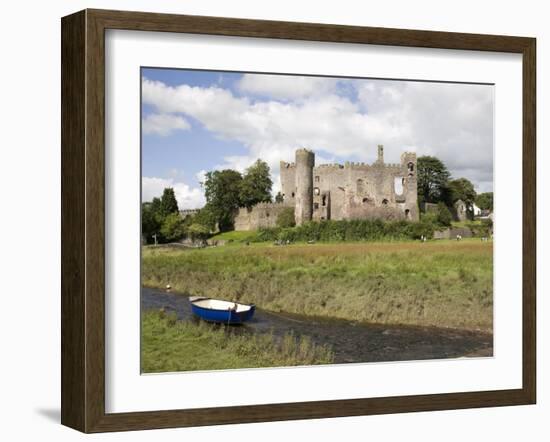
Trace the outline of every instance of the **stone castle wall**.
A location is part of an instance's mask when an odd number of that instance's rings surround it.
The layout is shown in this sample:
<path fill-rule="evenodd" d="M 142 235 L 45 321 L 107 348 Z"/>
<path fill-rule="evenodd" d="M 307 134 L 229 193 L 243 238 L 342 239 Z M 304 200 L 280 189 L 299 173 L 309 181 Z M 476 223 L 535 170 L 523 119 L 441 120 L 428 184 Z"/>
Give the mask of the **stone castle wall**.
<path fill-rule="evenodd" d="M 347 162 L 343 165 L 339 164 L 327 164 L 315 166 L 315 156 L 313 152 L 305 149 L 296 150 L 296 163 L 280 162 L 281 190 L 284 201 L 282 205 L 258 205 L 250 211 L 240 209 L 236 222 L 236 230 L 242 230 L 275 226 L 278 207 L 294 207 L 296 225 L 312 220 L 374 219 L 395 220 L 409 220 L 416 221 L 420 218 L 417 203 L 417 162 L 415 153 L 406 152 L 401 155 L 400 164 L 384 164 L 383 147 L 378 145 L 378 160 L 371 164 Z"/>
<path fill-rule="evenodd" d="M 276 227 L 279 214 L 285 209 L 289 208 L 293 209 L 294 207 L 284 203 L 261 203 L 251 208 L 240 208 L 235 218 L 234 225 L 235 230 L 242 231 L 257 230 L 261 228 L 265 228 Z"/>

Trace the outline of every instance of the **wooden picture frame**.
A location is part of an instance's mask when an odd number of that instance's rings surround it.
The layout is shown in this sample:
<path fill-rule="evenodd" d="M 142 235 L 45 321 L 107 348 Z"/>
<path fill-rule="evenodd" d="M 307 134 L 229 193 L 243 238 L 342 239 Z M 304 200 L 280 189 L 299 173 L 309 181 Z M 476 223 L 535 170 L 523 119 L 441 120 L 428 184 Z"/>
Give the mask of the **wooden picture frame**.
<path fill-rule="evenodd" d="M 301 419 L 528 404 L 535 404 L 536 396 L 536 142 L 536 41 L 532 38 L 302 23 L 99 10 L 86 10 L 62 18 L 62 349 L 62 424 L 86 432 L 99 432 Z M 522 55 L 523 75 L 523 354 L 523 384 L 519 389 L 289 403 L 107 414 L 105 408 L 105 147 L 105 34 L 107 29 L 184 33 L 297 40 L 516 53 Z"/>

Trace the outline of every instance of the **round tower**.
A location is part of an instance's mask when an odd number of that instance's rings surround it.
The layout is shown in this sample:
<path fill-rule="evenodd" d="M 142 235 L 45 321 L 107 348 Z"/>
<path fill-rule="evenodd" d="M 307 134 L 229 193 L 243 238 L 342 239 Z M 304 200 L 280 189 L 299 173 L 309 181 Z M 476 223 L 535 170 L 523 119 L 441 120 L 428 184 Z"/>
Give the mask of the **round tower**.
<path fill-rule="evenodd" d="M 295 166 L 296 164 L 295 175 L 296 192 L 295 199 L 295 219 L 296 225 L 300 225 L 312 219 L 313 203 L 313 169 L 315 162 L 315 157 L 312 151 L 305 149 L 298 149 L 295 154 Z"/>
<path fill-rule="evenodd" d="M 405 209 L 406 219 L 417 221 L 419 220 L 419 215 L 417 197 L 417 158 L 415 152 L 404 152 L 401 156 L 401 164 L 404 175 L 404 184 L 403 193 L 405 197 Z"/>

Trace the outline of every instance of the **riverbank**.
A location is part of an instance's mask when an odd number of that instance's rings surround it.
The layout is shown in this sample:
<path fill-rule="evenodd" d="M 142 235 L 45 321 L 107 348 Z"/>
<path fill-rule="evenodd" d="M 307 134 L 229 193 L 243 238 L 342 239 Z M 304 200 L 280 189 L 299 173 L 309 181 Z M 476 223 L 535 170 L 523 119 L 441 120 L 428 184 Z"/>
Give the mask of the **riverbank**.
<path fill-rule="evenodd" d="M 376 362 L 430 360 L 465 357 L 479 357 L 492 356 L 493 342 L 492 334 L 483 332 L 430 327 L 384 325 L 361 323 L 339 319 L 304 316 L 295 314 L 270 312 L 257 308 L 254 317 L 243 325 L 228 328 L 240 336 L 268 335 L 280 341 L 288 335 L 299 337 L 306 336 L 316 347 L 331 349 L 334 364 Z M 179 322 L 197 322 L 197 318 L 193 315 L 188 298 L 181 293 L 142 287 L 141 306 L 143 313 L 164 311 L 175 315 Z M 162 347 L 170 348 L 172 339 L 179 339 L 178 335 L 167 335 L 162 341 Z M 213 345 L 200 348 L 201 352 L 212 352 L 212 361 L 217 350 Z M 144 340 L 151 339 L 152 329 L 147 328 L 142 336 Z M 155 353 L 154 362 L 159 357 Z M 209 324 L 213 329 L 218 326 Z"/>
<path fill-rule="evenodd" d="M 333 363 L 333 354 L 327 347 L 313 344 L 307 336 L 294 337 L 291 333 L 277 339 L 273 334 L 240 335 L 237 328 L 220 326 L 216 327 L 205 322 L 177 321 L 175 314 L 156 311 L 147 311 L 142 316 L 141 365 L 142 372 L 149 373 L 200 370 L 235 369 L 240 368 L 271 367 L 328 364 Z"/>
<path fill-rule="evenodd" d="M 493 252 L 492 243 L 473 239 L 459 241 L 356 243 L 300 244 L 278 246 L 264 243 L 247 245 L 239 244 L 194 250 L 144 247 L 142 257 L 142 283 L 147 286 L 161 288 L 169 284 L 178 292 L 254 303 L 263 309 L 278 312 L 287 312 L 313 316 L 332 317 L 378 324 L 401 324 L 492 331 L 492 260 Z"/>

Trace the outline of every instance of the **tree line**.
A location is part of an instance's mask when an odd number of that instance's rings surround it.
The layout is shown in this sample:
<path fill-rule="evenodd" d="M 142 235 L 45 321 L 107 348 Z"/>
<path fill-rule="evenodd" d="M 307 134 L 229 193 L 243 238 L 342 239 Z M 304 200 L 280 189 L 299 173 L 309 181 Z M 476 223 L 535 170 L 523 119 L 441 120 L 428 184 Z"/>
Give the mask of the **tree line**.
<path fill-rule="evenodd" d="M 204 180 L 201 184 L 204 188 L 206 203 L 195 215 L 183 218 L 180 214 L 173 188 L 166 188 L 160 198 L 156 197 L 150 202 L 142 202 L 142 232 L 144 240 L 148 243 L 163 243 L 177 241 L 183 238 L 203 239 L 216 231 L 228 231 L 234 229 L 234 219 L 239 207 L 251 208 L 261 202 L 272 202 L 272 181 L 268 164 L 259 159 L 242 173 L 231 169 L 218 170 L 207 172 Z M 472 183 L 466 178 L 453 179 L 445 164 L 438 158 L 431 156 L 420 156 L 417 161 L 418 189 L 418 200 L 421 210 L 426 203 L 438 204 L 436 214 L 423 214 L 426 218 L 435 217 L 433 221 L 440 225 L 451 225 L 452 215 L 450 210 L 460 198 L 471 211 L 474 203 L 481 209 L 493 211 L 493 192 L 477 194 Z M 294 223 L 293 210 L 282 214 L 278 227 L 283 228 L 293 227 Z M 275 198 L 276 203 L 283 201 L 280 191 Z"/>
<path fill-rule="evenodd" d="M 272 181 L 268 164 L 259 159 L 243 173 L 231 169 L 218 170 L 207 172 L 203 184 L 206 201 L 205 206 L 192 216 L 181 217 L 173 188 L 166 188 L 160 198 L 155 198 L 150 202 L 142 203 L 142 234 L 146 243 L 164 243 L 176 241 L 186 237 L 194 239 L 203 239 L 216 230 L 223 231 L 233 230 L 234 217 L 241 206 L 250 208 L 259 203 L 266 202 L 272 202 Z"/>
<path fill-rule="evenodd" d="M 450 210 L 458 200 L 462 200 L 468 209 L 470 218 L 473 218 L 473 208 L 474 202 L 481 210 L 493 211 L 493 193 L 489 192 L 477 194 L 473 185 L 467 178 L 460 178 L 452 179 L 449 171 L 445 164 L 439 159 L 433 156 L 420 156 L 417 161 L 417 175 L 418 179 L 417 183 L 418 201 L 421 209 L 425 208 L 425 203 L 437 204 L 437 216 L 441 224 L 450 225 L 452 218 Z"/>

